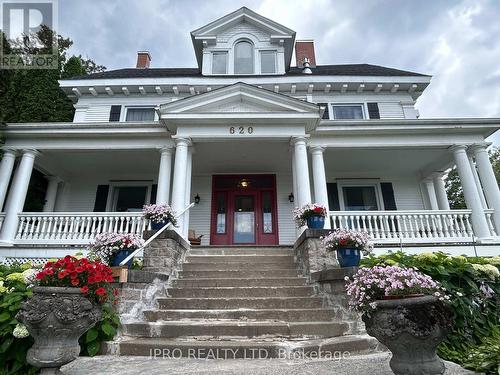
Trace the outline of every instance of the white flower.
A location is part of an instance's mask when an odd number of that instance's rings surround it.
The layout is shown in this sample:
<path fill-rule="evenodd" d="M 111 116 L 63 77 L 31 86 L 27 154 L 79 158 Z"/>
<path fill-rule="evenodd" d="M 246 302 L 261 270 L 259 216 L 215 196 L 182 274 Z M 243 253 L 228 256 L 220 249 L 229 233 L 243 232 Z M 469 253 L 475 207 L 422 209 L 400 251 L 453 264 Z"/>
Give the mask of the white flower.
<path fill-rule="evenodd" d="M 458 292 L 455 294 L 459 297 L 462 297 L 464 295 L 460 292 Z"/>
<path fill-rule="evenodd" d="M 25 325 L 18 323 L 20 324 L 17 324 L 13 331 L 13 336 L 17 338 L 24 338 L 29 336 L 29 333 Z"/>

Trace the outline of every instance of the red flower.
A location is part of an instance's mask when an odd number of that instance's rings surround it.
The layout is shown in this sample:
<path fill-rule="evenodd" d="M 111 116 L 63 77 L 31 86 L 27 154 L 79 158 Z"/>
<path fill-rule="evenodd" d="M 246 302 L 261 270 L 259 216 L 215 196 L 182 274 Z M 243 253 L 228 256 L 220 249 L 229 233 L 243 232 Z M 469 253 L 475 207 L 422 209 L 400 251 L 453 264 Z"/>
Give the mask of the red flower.
<path fill-rule="evenodd" d="M 347 245 L 347 240 L 343 239 L 339 241 L 339 243 L 342 247 L 343 246 Z"/>
<path fill-rule="evenodd" d="M 46 275 L 52 275 L 54 274 L 54 270 L 51 268 L 47 268 L 49 269 L 45 269 L 44 271 Z"/>
<path fill-rule="evenodd" d="M 315 207 L 314 210 L 315 213 L 322 213 L 322 208 L 319 207 Z"/>
<path fill-rule="evenodd" d="M 62 279 L 67 276 L 67 271 L 63 270 L 61 270 L 58 274 L 58 278 L 61 279 Z"/>
<path fill-rule="evenodd" d="M 96 292 L 97 295 L 102 296 L 106 294 L 106 290 L 102 287 L 101 287 L 97 289 Z"/>
<path fill-rule="evenodd" d="M 85 271 L 85 268 L 81 266 L 77 266 L 79 267 L 75 267 L 77 268 L 75 269 L 77 273 L 81 273 Z"/>
<path fill-rule="evenodd" d="M 116 296 L 119 294 L 119 290 L 115 288 L 113 290 L 113 295 Z"/>
<path fill-rule="evenodd" d="M 45 276 L 46 275 L 45 272 L 41 271 L 43 272 L 38 272 L 36 275 L 36 279 L 39 280 L 43 279 Z"/>
<path fill-rule="evenodd" d="M 81 292 L 85 294 L 88 293 L 89 289 L 90 288 L 86 285 L 81 288 L 80 289 Z"/>
<path fill-rule="evenodd" d="M 76 278 L 77 279 L 73 279 L 72 278 L 71 283 L 73 286 L 78 286 L 79 282 L 80 281 Z"/>

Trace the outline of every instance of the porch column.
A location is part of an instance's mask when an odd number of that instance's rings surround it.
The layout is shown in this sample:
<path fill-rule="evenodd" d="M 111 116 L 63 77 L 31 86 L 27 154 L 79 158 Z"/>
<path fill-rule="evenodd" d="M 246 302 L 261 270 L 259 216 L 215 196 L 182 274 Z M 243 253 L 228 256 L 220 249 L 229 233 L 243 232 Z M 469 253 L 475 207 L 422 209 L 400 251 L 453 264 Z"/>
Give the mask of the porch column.
<path fill-rule="evenodd" d="M 324 162 L 323 153 L 325 149 L 319 146 L 311 147 L 312 161 L 312 166 L 314 189 L 314 198 L 315 202 L 320 204 L 326 207 L 328 213 L 329 212 L 328 201 L 327 183 L 326 178 Z M 325 224 L 325 228 L 328 229 L 330 228 L 330 221 L 328 215 Z"/>
<path fill-rule="evenodd" d="M 472 155 L 469 155 L 469 162 L 471 170 L 473 174 L 475 183 L 481 200 L 482 205 L 484 209 L 488 209 L 488 205 L 485 196 L 481 182 L 477 171 L 476 164 Z"/>
<path fill-rule="evenodd" d="M 22 158 L 16 170 L 8 196 L 5 209 L 5 217 L 0 234 L 0 242 L 11 245 L 15 237 L 19 221 L 18 217 L 18 213 L 22 212 L 25 201 L 32 172 L 35 158 L 38 152 L 34 150 L 24 150 L 22 154 Z"/>
<path fill-rule="evenodd" d="M 171 205 L 173 210 L 179 213 L 185 208 L 185 197 L 187 169 L 188 155 L 188 148 L 191 143 L 188 138 L 175 138 L 176 146 L 173 180 Z M 182 235 L 184 226 L 184 214 L 178 218 L 178 226 L 175 230 Z"/>
<path fill-rule="evenodd" d="M 170 147 L 165 147 L 160 150 L 160 164 L 159 168 L 157 190 L 156 203 L 158 204 L 165 203 L 169 202 L 171 175 L 172 153 L 173 149 Z"/>
<path fill-rule="evenodd" d="M 493 217 L 497 231 L 500 230 L 500 193 L 494 172 L 486 149 L 487 145 L 485 144 L 477 144 L 472 146 L 480 179 L 483 187 L 485 196 L 490 208 L 494 209 Z"/>
<path fill-rule="evenodd" d="M 307 154 L 306 137 L 292 137 L 292 143 L 294 146 L 295 159 L 297 184 L 297 197 L 298 207 L 301 207 L 306 204 L 311 202 L 311 197 L 309 175 Z"/>
<path fill-rule="evenodd" d="M 450 148 L 453 153 L 458 172 L 462 186 L 467 207 L 472 210 L 471 219 L 475 235 L 479 238 L 483 239 L 491 237 L 490 231 L 486 220 L 483 208 L 470 166 L 466 151 L 466 146 L 462 145 L 456 145 Z"/>
<path fill-rule="evenodd" d="M 192 146 L 188 148 L 187 160 L 186 171 L 186 179 L 185 200 L 184 207 L 188 206 L 191 202 L 191 196 L 192 174 L 192 155 L 194 151 Z M 183 232 L 185 237 L 188 238 L 189 225 L 190 209 L 184 215 L 184 225 Z"/>
<path fill-rule="evenodd" d="M 3 204 L 4 204 L 7 191 L 10 180 L 15 162 L 16 154 L 14 150 L 4 149 L 3 154 L 0 164 L 0 213 L 2 210 Z"/>
<path fill-rule="evenodd" d="M 48 183 L 47 189 L 45 197 L 45 203 L 43 208 L 43 212 L 53 212 L 55 207 L 59 183 L 61 182 L 61 179 L 55 176 L 49 176 L 47 177 Z"/>
<path fill-rule="evenodd" d="M 439 172 L 435 172 L 432 176 L 439 210 L 450 210 L 450 208 L 445 185 L 443 178 L 443 174 Z"/>
<path fill-rule="evenodd" d="M 437 210 L 439 209 L 437 200 L 436 193 L 433 181 L 433 179 L 429 178 L 423 180 L 424 185 L 425 185 L 430 204 L 431 210 Z"/>

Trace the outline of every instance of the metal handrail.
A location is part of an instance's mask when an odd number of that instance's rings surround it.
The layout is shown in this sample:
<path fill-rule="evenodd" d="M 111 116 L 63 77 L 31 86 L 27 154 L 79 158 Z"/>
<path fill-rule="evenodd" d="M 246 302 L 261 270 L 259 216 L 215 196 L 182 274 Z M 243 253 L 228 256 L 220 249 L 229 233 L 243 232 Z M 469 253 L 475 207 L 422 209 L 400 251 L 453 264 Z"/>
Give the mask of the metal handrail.
<path fill-rule="evenodd" d="M 166 224 L 149 238 L 141 247 L 137 249 L 124 259 L 119 265 L 122 266 L 124 265 L 133 258 L 142 250 L 146 248 L 152 241 L 173 224 L 170 222 Z M 182 211 L 177 215 L 174 218 L 176 219 L 183 215 L 184 213 L 194 206 L 194 203 L 192 203 L 188 206 Z"/>

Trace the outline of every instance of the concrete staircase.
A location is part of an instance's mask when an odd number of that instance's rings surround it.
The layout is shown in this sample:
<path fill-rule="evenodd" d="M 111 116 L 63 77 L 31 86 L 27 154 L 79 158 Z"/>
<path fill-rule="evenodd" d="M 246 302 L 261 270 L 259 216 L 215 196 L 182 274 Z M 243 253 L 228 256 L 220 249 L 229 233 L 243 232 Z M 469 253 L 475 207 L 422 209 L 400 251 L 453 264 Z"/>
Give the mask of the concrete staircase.
<path fill-rule="evenodd" d="M 107 351 L 122 355 L 165 356 L 178 356 L 204 358 L 211 352 L 223 353 L 230 358 L 282 357 L 298 351 L 361 352 L 373 351 L 377 345 L 377 341 L 364 334 L 354 334 L 355 322 L 335 317 L 335 310 L 325 307 L 322 298 L 316 295 L 312 286 L 308 285 L 306 278 L 298 276 L 292 249 L 287 247 L 195 247 L 188 252 L 178 277 L 173 281 L 167 291 L 168 297 L 157 297 L 158 308 L 145 310 L 143 321 L 123 323 L 123 335 L 116 343 L 111 343 Z"/>

